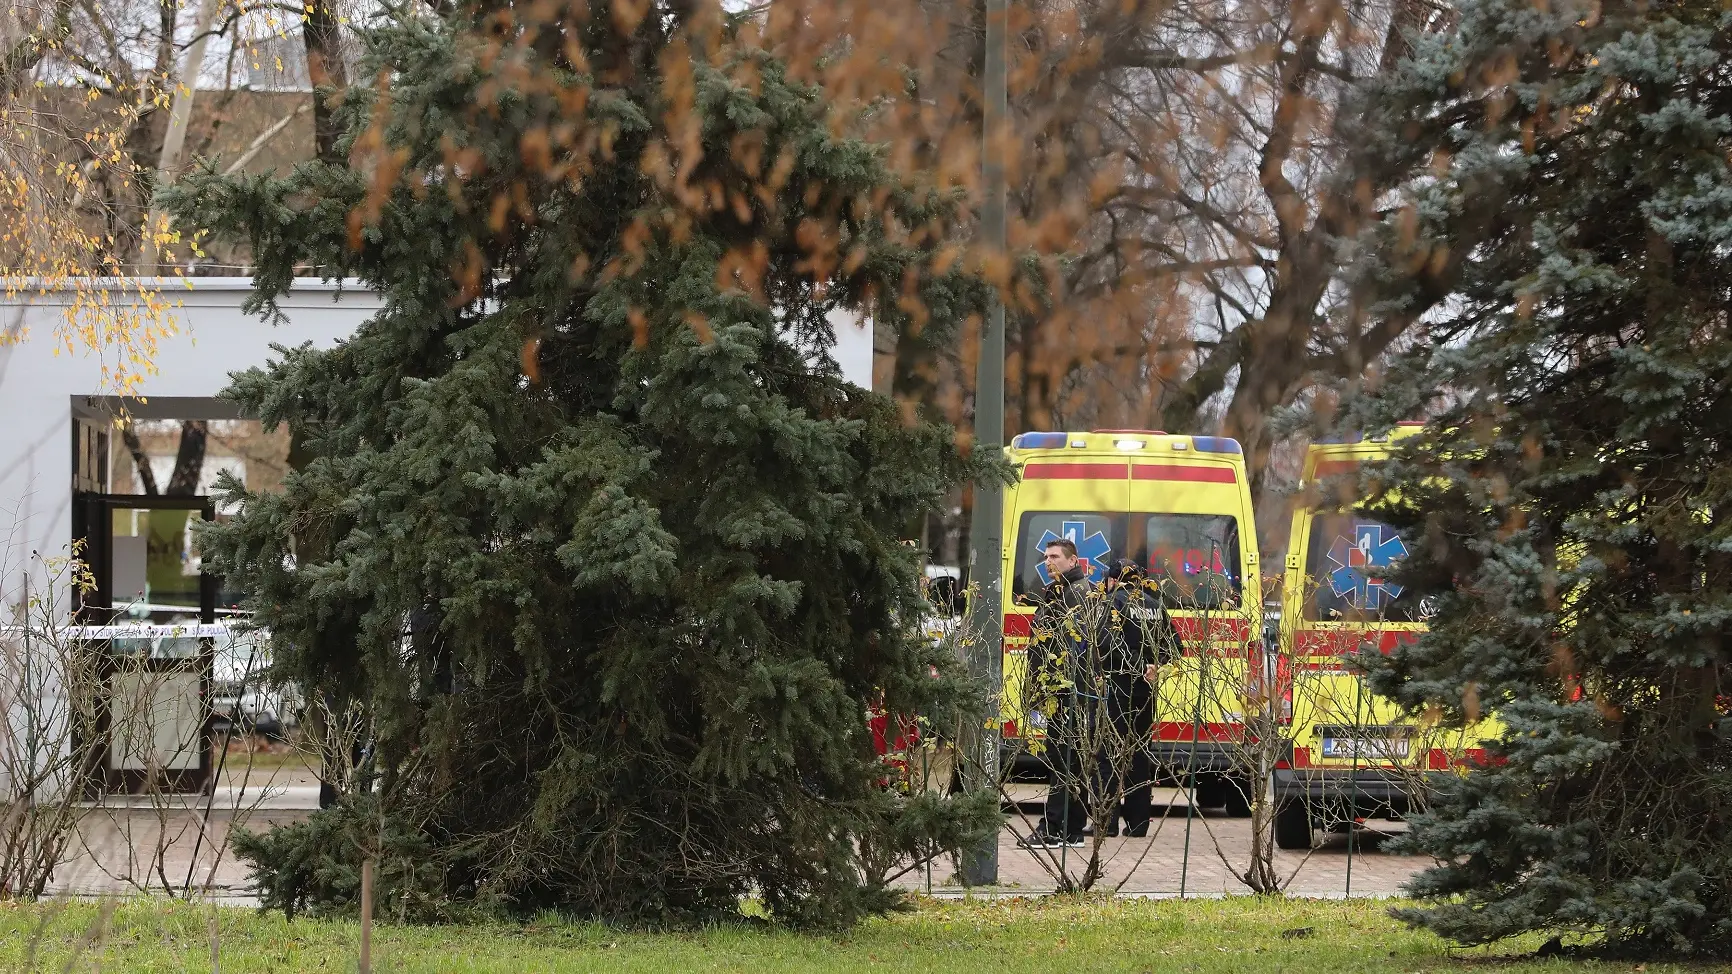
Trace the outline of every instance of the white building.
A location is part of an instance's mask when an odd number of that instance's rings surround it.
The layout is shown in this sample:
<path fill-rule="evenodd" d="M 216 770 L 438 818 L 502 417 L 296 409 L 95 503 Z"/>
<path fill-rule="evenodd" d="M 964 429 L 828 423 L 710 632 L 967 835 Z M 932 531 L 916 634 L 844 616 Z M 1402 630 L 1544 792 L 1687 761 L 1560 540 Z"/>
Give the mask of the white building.
<path fill-rule="evenodd" d="M 31 290 L 9 298 L 0 293 L 0 336 L 26 334 L 24 341 L 0 345 L 0 605 L 17 606 L 25 588 L 25 571 L 36 553 L 45 558 L 64 557 L 79 527 L 74 495 L 107 495 L 132 473 L 114 466 L 132 461 L 115 436 L 112 420 L 118 401 L 106 395 L 100 357 L 58 347 L 53 334 L 76 297 L 69 289 Z M 251 290 L 251 279 L 234 277 L 162 280 L 161 293 L 176 305 L 168 312 L 177 333 L 162 341 L 154 358 L 155 372 L 138 383 L 139 400 L 127 403 L 129 413 L 142 420 L 239 420 L 233 405 L 215 398 L 236 371 L 267 362 L 272 344 L 329 346 L 347 336 L 380 308 L 379 296 L 353 282 L 300 281 L 279 304 L 289 321 L 279 326 L 239 311 Z M 838 314 L 835 357 L 848 380 L 870 386 L 872 358 L 871 329 Z M 116 563 L 111 594 L 118 605 L 135 585 L 138 572 Z M 222 467 L 238 473 L 237 460 L 212 456 L 198 482 L 202 493 Z M 144 535 L 116 538 L 111 560 L 126 562 L 132 545 L 145 545 Z M 159 483 L 166 478 L 172 455 L 150 454 L 148 464 Z M 121 302 L 137 294 L 137 286 L 112 290 L 111 299 Z"/>
<path fill-rule="evenodd" d="M 78 295 L 67 287 L 42 292 L 32 289 L 10 298 L 0 294 L 0 330 L 25 336 L 22 341 L 0 347 L 0 511 L 0 595 L 6 605 L 18 605 L 25 569 L 36 553 L 45 558 L 64 557 L 74 537 L 74 491 L 105 493 L 110 489 L 109 457 L 116 451 L 111 437 L 117 400 L 107 397 L 100 356 L 57 346 L 54 334 Z M 154 360 L 155 372 L 137 383 L 138 400 L 127 405 L 139 419 L 239 419 L 232 405 L 214 397 L 229 383 L 229 374 L 267 361 L 271 344 L 329 346 L 350 333 L 381 306 L 378 297 L 367 289 L 309 280 L 298 284 L 281 304 L 289 323 L 278 326 L 239 311 L 251 290 L 250 278 L 201 278 L 161 281 L 161 295 L 175 305 L 166 312 L 176 333 L 162 340 Z M 136 298 L 136 287 L 112 290 L 112 301 Z"/>

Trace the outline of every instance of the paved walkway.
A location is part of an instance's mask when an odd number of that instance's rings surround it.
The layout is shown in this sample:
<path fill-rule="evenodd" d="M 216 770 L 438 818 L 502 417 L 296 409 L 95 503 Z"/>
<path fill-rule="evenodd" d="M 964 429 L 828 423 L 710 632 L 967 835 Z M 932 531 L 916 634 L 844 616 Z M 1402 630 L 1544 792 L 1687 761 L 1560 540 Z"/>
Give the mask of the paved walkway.
<path fill-rule="evenodd" d="M 1188 850 L 1186 838 L 1187 824 L 1182 804 L 1156 823 L 1147 838 L 1104 838 L 1099 847 L 1104 875 L 1096 888 L 1143 896 L 1217 896 L 1249 893 L 1249 888 L 1236 876 L 1248 866 L 1251 845 L 1249 819 L 1229 819 L 1216 812 L 1190 819 Z M 1349 843 L 1347 836 L 1330 836 L 1323 846 L 1308 853 L 1275 851 L 1273 864 L 1289 895 L 1322 898 L 1397 896 L 1405 882 L 1429 863 L 1425 860 L 1380 851 L 1386 835 L 1366 830 Z M 1027 827 L 1015 817 L 999 835 L 999 886 L 973 892 L 1027 895 L 1055 890 L 1061 871 L 1076 881 L 1082 877 L 1093 848 L 1030 851 L 1016 845 L 1016 836 L 1027 833 Z M 898 880 L 900 886 L 943 895 L 965 893 L 952 861 L 945 858 Z"/>
<path fill-rule="evenodd" d="M 302 820 L 317 808 L 319 786 L 311 770 L 293 768 L 254 769 L 249 775 L 226 775 L 211 795 L 110 795 L 100 803 L 79 807 L 79 827 L 67 852 L 67 860 L 57 868 L 48 891 L 54 895 L 166 894 L 184 895 L 189 888 L 219 900 L 252 901 L 253 894 L 247 866 L 235 858 L 228 839 L 236 825 L 256 832 Z"/>
<path fill-rule="evenodd" d="M 269 792 L 220 786 L 207 816 L 203 799 L 159 809 L 146 800 L 81 809 L 81 827 L 68 862 L 55 872 L 52 893 L 71 895 L 183 892 L 190 876 L 194 890 L 207 886 L 212 899 L 248 903 L 252 892 L 247 868 L 228 847 L 229 831 L 238 823 L 254 832 L 303 819 L 316 807 L 317 787 L 308 775 L 279 773 L 268 778 Z M 1144 896 L 1215 896 L 1249 892 L 1234 873 L 1245 870 L 1250 850 L 1250 820 L 1228 818 L 1217 811 L 1187 816 L 1182 793 L 1169 789 L 1155 792 L 1157 818 L 1147 838 L 1104 838 L 1099 845 L 1105 876 L 1097 888 Z M 1381 852 L 1383 833 L 1362 830 L 1352 843 L 1339 834 L 1309 853 L 1275 851 L 1274 865 L 1291 895 L 1326 898 L 1392 896 L 1429 861 Z M 976 892 L 1025 896 L 1054 890 L 1060 871 L 1080 879 L 1092 848 L 1030 852 L 1014 844 L 1039 816 L 1038 789 L 1018 788 L 1019 812 L 1009 816 L 999 839 L 999 886 Z M 900 877 L 898 885 L 939 895 L 963 894 L 953 861 L 946 858 Z"/>

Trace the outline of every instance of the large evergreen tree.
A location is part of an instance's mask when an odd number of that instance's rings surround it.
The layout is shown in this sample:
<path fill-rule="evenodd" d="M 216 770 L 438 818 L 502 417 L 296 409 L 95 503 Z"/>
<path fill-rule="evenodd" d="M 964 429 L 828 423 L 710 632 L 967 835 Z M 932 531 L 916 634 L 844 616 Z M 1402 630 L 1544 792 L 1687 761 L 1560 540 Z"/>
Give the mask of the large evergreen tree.
<path fill-rule="evenodd" d="M 1428 903 L 1404 915 L 1449 937 L 1476 944 L 1540 929 L 1623 954 L 1691 953 L 1732 957 L 1732 646 L 1732 339 L 1727 318 L 1732 292 L 1732 17 L 1720 3 L 1468 0 L 1453 31 L 1415 39 L 1414 54 L 1370 93 L 1363 144 L 1384 163 L 1422 170 L 1371 253 L 1384 280 L 1400 282 L 1385 309 L 1412 314 L 1439 284 L 1450 297 L 1432 308 L 1427 345 L 1404 357 L 1356 407 L 1355 418 L 1371 427 L 1428 414 L 1428 434 L 1375 476 L 1391 487 L 1379 506 L 1414 542 L 1408 581 L 1445 590 L 1429 634 L 1376 667 L 1380 687 L 1416 709 L 1457 721 L 1493 713 L 1504 727 L 1483 768 L 1456 781 L 1415 825 L 1408 846 L 1441 859 L 1411 886 Z"/>
<path fill-rule="evenodd" d="M 436 20 L 410 20 L 366 32 L 373 84 L 343 94 L 346 165 L 310 164 L 283 178 L 188 178 L 170 199 L 183 224 L 248 240 L 257 259 L 258 306 L 269 309 L 301 267 L 355 276 L 384 294 L 385 308 L 337 348 L 284 350 L 280 361 L 238 376 L 230 394 L 270 424 L 293 428 L 309 462 L 203 540 L 219 569 L 242 586 L 272 637 L 280 673 L 327 699 L 362 702 L 373 716 L 373 786 L 297 827 L 247 842 L 271 902 L 290 909 L 342 903 L 363 850 L 381 856 L 387 912 L 468 899 L 642 920 L 681 922 L 736 915 L 745 894 L 788 921 L 843 921 L 894 903 L 882 866 L 917 847 L 956 847 L 996 823 L 996 802 L 887 794 L 865 719 L 878 694 L 904 714 L 970 699 L 949 661 L 916 636 L 918 554 L 898 532 L 973 472 L 946 429 L 905 419 L 888 400 L 842 382 L 829 354 L 833 308 L 954 318 L 980 303 L 980 286 L 936 254 L 950 236 L 955 199 L 892 179 L 881 148 L 849 137 L 850 125 L 708 2 L 535 6 L 479 0 Z"/>

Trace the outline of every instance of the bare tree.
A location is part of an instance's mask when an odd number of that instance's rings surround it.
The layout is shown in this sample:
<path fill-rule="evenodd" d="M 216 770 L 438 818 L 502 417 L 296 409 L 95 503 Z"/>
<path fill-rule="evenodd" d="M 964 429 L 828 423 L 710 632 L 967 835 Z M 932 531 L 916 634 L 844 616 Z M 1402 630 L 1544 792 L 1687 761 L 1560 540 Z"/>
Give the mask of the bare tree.
<path fill-rule="evenodd" d="M 94 584 L 76 557 L 45 559 L 37 556 L 22 568 L 37 587 L 24 589 L 20 603 L 12 607 L 10 623 L 0 629 L 0 710 L 6 717 L 0 728 L 0 896 L 39 898 L 71 854 L 78 825 L 83 775 L 97 757 L 91 723 L 93 716 L 77 690 L 91 681 L 93 659 L 84 647 L 66 638 L 62 622 L 72 590 Z"/>
<path fill-rule="evenodd" d="M 1354 86 L 1404 51 L 1407 33 L 1430 28 L 1445 12 L 1425 0 L 1334 0 L 1207 2 L 1194 0 L 1017 3 L 1010 86 L 1015 143 L 1004 146 L 1012 182 L 1012 245 L 1022 261 L 1010 297 L 1007 428 L 1137 427 L 1227 433 L 1244 443 L 1255 486 L 1261 487 L 1275 441 L 1268 424 L 1284 408 L 1308 404 L 1315 391 L 1355 380 L 1406 333 L 1410 321 L 1360 308 L 1344 279 L 1353 237 L 1400 174 L 1347 172 L 1351 156 L 1335 123 Z M 931 47 L 916 59 L 923 101 L 900 116 L 910 164 L 933 168 L 938 182 L 972 186 L 978 161 L 980 13 L 973 5 L 933 0 L 922 8 Z M 880 368 L 898 394 L 967 419 L 972 371 L 969 331 L 943 339 L 889 317 L 879 323 Z"/>

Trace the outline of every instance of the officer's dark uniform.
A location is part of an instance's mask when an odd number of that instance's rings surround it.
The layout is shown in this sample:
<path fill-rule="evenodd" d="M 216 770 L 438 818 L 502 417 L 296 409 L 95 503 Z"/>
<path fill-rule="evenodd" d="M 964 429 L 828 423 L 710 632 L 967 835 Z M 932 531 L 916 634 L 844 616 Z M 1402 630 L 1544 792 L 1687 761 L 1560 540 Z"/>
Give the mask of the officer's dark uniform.
<path fill-rule="evenodd" d="M 1029 666 L 1031 676 L 1042 674 L 1059 677 L 1062 682 L 1075 683 L 1077 665 L 1084 651 L 1083 640 L 1073 630 L 1088 626 L 1084 611 L 1093 588 L 1087 568 L 1079 564 L 1045 586 L 1032 625 Z M 1043 836 L 1080 840 L 1088 819 L 1087 810 L 1081 795 L 1066 783 L 1079 778 L 1082 764 L 1074 747 L 1062 734 L 1048 733 L 1045 739 L 1046 758 L 1053 775 L 1039 832 Z M 1070 692 L 1058 693 L 1056 721 L 1073 705 Z"/>
<path fill-rule="evenodd" d="M 1180 657 L 1180 646 L 1160 592 L 1145 580 L 1135 564 L 1125 559 L 1108 572 L 1107 578 L 1119 582 L 1111 593 L 1102 641 L 1108 696 L 1108 716 L 1114 729 L 1113 742 L 1139 741 L 1130 763 L 1121 808 L 1109 819 L 1115 832 L 1120 814 L 1123 818 L 1129 835 L 1145 835 L 1152 814 L 1150 787 L 1152 773 L 1149 746 L 1153 723 L 1153 694 L 1144 674 L 1148 663 L 1167 663 Z M 1103 752 L 1098 757 L 1100 778 L 1109 784 L 1105 794 L 1119 793 L 1112 769 L 1114 756 Z"/>

